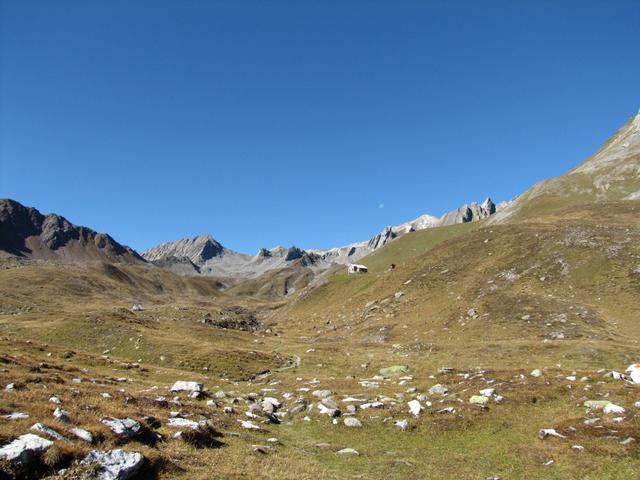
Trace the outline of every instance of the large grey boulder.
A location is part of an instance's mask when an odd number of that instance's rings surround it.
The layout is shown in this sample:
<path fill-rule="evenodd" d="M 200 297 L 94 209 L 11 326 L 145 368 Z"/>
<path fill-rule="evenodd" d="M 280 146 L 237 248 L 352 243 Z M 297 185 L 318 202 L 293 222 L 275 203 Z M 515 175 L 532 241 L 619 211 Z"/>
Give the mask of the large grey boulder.
<path fill-rule="evenodd" d="M 98 475 L 99 480 L 126 480 L 138 473 L 142 466 L 144 461 L 143 455 L 137 452 L 131 452 L 118 449 L 109 451 L 92 451 L 80 462 L 82 465 L 97 464 L 100 468 Z"/>
<path fill-rule="evenodd" d="M 34 434 L 25 434 L 14 440 L 0 449 L 0 458 L 23 466 L 31 463 L 34 459 L 42 454 L 52 446 L 53 442 Z"/>

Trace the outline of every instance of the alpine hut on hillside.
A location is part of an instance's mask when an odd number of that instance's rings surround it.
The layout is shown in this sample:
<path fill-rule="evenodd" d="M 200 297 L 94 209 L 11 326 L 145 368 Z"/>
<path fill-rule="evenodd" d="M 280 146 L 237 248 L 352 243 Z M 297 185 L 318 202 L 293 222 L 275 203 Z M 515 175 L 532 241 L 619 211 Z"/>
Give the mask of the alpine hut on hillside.
<path fill-rule="evenodd" d="M 358 264 L 348 264 L 348 274 L 368 273 L 368 269 L 366 266 Z"/>

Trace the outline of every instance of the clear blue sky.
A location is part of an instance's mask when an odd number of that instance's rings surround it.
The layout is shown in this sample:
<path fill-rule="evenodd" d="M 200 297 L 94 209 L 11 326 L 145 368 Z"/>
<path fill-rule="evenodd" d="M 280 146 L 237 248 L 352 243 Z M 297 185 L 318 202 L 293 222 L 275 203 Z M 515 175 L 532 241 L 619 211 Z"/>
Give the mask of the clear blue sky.
<path fill-rule="evenodd" d="M 0 195 L 108 233 L 139 251 L 161 242 L 208 232 L 229 247 L 247 253 L 278 244 L 325 248 L 368 238 L 386 225 L 400 223 L 424 213 L 439 214 L 489 195 L 497 201 L 511 198 L 542 178 L 562 174 L 590 154 L 640 107 L 640 1 L 425 1 L 271 1 L 0 0 Z"/>

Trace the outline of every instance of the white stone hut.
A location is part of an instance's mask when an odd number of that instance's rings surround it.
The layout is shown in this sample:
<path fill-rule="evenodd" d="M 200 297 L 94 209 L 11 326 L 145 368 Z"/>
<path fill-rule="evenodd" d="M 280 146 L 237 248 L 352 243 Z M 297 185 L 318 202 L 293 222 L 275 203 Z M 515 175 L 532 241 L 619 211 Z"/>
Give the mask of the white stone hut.
<path fill-rule="evenodd" d="M 348 273 L 351 274 L 355 274 L 366 273 L 368 272 L 368 268 L 366 266 L 358 264 L 348 264 L 347 269 L 348 267 Z"/>

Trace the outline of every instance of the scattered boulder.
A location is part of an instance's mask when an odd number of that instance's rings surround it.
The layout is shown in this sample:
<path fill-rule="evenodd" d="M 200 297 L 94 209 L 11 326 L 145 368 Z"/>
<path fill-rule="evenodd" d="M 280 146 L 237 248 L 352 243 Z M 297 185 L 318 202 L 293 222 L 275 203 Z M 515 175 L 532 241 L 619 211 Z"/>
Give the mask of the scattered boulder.
<path fill-rule="evenodd" d="M 408 420 L 404 419 L 396 421 L 395 420 L 394 425 L 399 429 L 404 431 L 408 429 L 409 425 L 409 424 Z"/>
<path fill-rule="evenodd" d="M 416 417 L 420 415 L 423 410 L 423 408 L 421 404 L 418 400 L 412 400 L 408 402 L 409 410 L 409 412 Z"/>
<path fill-rule="evenodd" d="M 611 402 L 607 400 L 586 400 L 583 405 L 587 408 L 591 410 L 603 410 L 606 406 L 610 404 Z"/>
<path fill-rule="evenodd" d="M 35 434 L 26 434 L 19 437 L 8 444 L 0 448 L 0 459 L 4 459 L 12 463 L 22 466 L 28 465 L 30 463 L 50 448 L 54 443 Z"/>
<path fill-rule="evenodd" d="M 409 367 L 405 365 L 394 365 L 392 366 L 380 369 L 379 373 L 382 375 L 387 376 L 389 375 L 405 373 L 409 372 Z"/>
<path fill-rule="evenodd" d="M 471 397 L 470 398 L 469 403 L 472 404 L 482 406 L 486 406 L 489 400 L 490 399 L 486 396 L 482 395 L 475 395 Z"/>
<path fill-rule="evenodd" d="M 57 432 L 51 428 L 41 423 L 36 423 L 29 429 L 31 430 L 40 433 L 44 434 L 55 440 L 65 440 L 65 438 Z"/>
<path fill-rule="evenodd" d="M 359 456 L 359 452 L 356 450 L 352 448 L 344 448 L 336 452 L 337 454 L 344 455 L 352 455 Z"/>
<path fill-rule="evenodd" d="M 60 407 L 56 408 L 53 414 L 53 417 L 58 420 L 62 422 L 68 423 L 70 420 L 69 414 L 64 409 L 63 411 Z"/>
<path fill-rule="evenodd" d="M 239 420 L 243 428 L 253 430 L 260 430 L 260 427 L 252 422 L 250 421 Z"/>
<path fill-rule="evenodd" d="M 362 423 L 357 418 L 351 417 L 345 417 L 343 421 L 345 425 L 345 426 L 353 428 L 360 428 L 362 427 Z"/>
<path fill-rule="evenodd" d="M 539 369 L 534 369 L 534 370 L 530 372 L 530 376 L 537 378 L 541 377 L 543 374 L 541 370 Z"/>
<path fill-rule="evenodd" d="M 134 437 L 141 433 L 141 424 L 133 419 L 127 418 L 123 419 L 113 418 L 102 418 L 102 423 L 110 428 L 112 432 L 118 435 L 124 436 L 129 438 Z"/>
<path fill-rule="evenodd" d="M 78 428 L 72 428 L 68 431 L 78 438 L 88 443 L 92 443 L 93 441 L 93 435 L 89 432 L 86 430 Z"/>
<path fill-rule="evenodd" d="M 143 465 L 144 459 L 143 455 L 137 452 L 131 452 L 118 449 L 107 451 L 91 451 L 80 463 L 83 465 L 97 464 L 100 468 L 98 478 L 101 480 L 126 480 L 131 478 L 139 472 Z"/>
<path fill-rule="evenodd" d="M 173 385 L 170 390 L 172 392 L 178 392 L 183 391 L 191 393 L 194 392 L 202 392 L 204 387 L 202 383 L 200 383 L 193 381 L 176 381 Z"/>
<path fill-rule="evenodd" d="M 621 414 L 625 413 L 625 409 L 622 407 L 613 403 L 610 403 L 603 407 L 603 413 L 608 414 Z"/>
<path fill-rule="evenodd" d="M 316 390 L 312 392 L 312 395 L 318 398 L 326 398 L 331 396 L 332 394 L 333 393 L 329 390 Z"/>
<path fill-rule="evenodd" d="M 448 389 L 449 388 L 444 385 L 440 384 L 436 384 L 429 389 L 429 394 L 432 395 L 445 395 L 448 393 Z"/>
<path fill-rule="evenodd" d="M 550 436 L 552 436 L 560 438 L 567 438 L 567 437 L 559 433 L 554 429 L 542 429 L 539 431 L 539 435 L 538 435 L 540 439 L 544 439 Z"/>
<path fill-rule="evenodd" d="M 20 420 L 29 418 L 29 415 L 25 413 L 21 412 L 14 412 L 10 414 L 2 415 L 1 417 L 8 420 Z"/>
<path fill-rule="evenodd" d="M 170 418 L 168 421 L 167 426 L 174 428 L 186 428 L 192 430 L 197 430 L 201 427 L 199 423 L 192 420 L 187 419 L 183 418 Z"/>
<path fill-rule="evenodd" d="M 638 363 L 634 363 L 636 364 L 632 364 L 626 369 L 626 373 L 629 373 L 629 377 L 631 378 L 632 382 L 636 384 L 640 384 L 640 364 Z"/>

